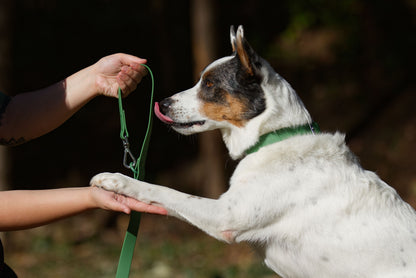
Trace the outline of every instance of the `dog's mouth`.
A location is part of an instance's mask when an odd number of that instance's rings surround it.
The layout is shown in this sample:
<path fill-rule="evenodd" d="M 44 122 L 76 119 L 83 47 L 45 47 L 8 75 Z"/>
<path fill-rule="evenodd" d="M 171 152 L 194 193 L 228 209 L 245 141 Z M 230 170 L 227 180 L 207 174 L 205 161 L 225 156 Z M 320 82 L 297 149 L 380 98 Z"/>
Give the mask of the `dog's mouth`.
<path fill-rule="evenodd" d="M 174 121 L 169 117 L 165 115 L 160 111 L 159 104 L 158 102 L 155 102 L 154 111 L 156 116 L 164 123 L 177 128 L 189 128 L 196 125 L 202 126 L 205 122 L 204 120 L 188 122 L 176 122 Z"/>

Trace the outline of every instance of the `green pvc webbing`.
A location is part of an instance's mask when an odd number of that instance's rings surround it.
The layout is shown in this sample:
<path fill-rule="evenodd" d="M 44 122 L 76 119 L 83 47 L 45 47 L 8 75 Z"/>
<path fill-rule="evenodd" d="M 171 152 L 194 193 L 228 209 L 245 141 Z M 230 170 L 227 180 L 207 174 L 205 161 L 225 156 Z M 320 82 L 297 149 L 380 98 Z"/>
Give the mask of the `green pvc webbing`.
<path fill-rule="evenodd" d="M 122 105 L 122 96 L 121 98 L 122 93 L 121 88 L 118 88 L 118 100 L 120 116 L 120 138 L 123 139 L 128 138 L 129 136 L 127 129 L 126 121 L 125 116 L 125 112 Z"/>
<path fill-rule="evenodd" d="M 320 131 L 318 124 L 314 122 L 304 125 L 292 127 L 283 128 L 263 135 L 259 138 L 258 142 L 253 146 L 246 150 L 246 154 L 250 154 L 256 152 L 261 148 L 267 145 L 284 140 L 295 135 L 307 134 L 309 133 L 313 134 L 321 132 Z"/>
<path fill-rule="evenodd" d="M 119 262 L 116 274 L 116 278 L 128 278 L 134 253 L 141 216 L 140 212 L 132 211 L 130 217 L 129 223 L 124 240 L 120 255 Z M 148 66 L 142 63 L 142 66 L 146 67 L 150 75 L 152 84 L 151 89 L 151 95 L 147 130 L 142 145 L 140 155 L 136 162 L 130 162 L 130 168 L 133 172 L 135 179 L 143 180 L 145 176 L 144 164 L 145 165 L 152 127 L 153 117 L 152 111 L 153 107 L 154 79 L 152 72 Z M 121 126 L 120 137 L 123 141 L 128 139 L 128 134 L 125 116 L 125 113 L 122 106 L 121 90 L 119 87 L 118 96 L 120 115 L 120 122 Z"/>
<path fill-rule="evenodd" d="M 134 253 L 135 243 L 136 245 L 137 236 L 141 218 L 141 212 L 132 211 L 130 216 L 129 223 L 125 236 L 123 244 L 120 255 L 118 267 L 117 266 L 116 278 L 128 278 L 129 276 L 132 261 Z"/>

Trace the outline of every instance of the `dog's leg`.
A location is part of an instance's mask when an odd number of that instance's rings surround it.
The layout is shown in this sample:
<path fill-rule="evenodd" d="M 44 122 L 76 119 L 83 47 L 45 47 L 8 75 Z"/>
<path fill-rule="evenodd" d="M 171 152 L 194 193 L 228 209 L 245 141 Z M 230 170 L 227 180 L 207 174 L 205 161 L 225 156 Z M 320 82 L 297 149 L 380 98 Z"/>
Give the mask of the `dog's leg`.
<path fill-rule="evenodd" d="M 118 173 L 103 173 L 95 176 L 91 181 L 91 186 L 96 186 L 134 198 L 147 203 L 160 205 L 166 209 L 169 215 L 173 216 L 191 223 L 215 238 L 228 242 L 234 241 L 236 231 L 231 227 L 232 223 L 231 219 L 233 219 L 231 207 L 228 203 L 226 198 L 221 198 L 217 200 L 213 199 L 204 198 L 187 194 L 165 187 L 151 184 L 134 179 Z"/>

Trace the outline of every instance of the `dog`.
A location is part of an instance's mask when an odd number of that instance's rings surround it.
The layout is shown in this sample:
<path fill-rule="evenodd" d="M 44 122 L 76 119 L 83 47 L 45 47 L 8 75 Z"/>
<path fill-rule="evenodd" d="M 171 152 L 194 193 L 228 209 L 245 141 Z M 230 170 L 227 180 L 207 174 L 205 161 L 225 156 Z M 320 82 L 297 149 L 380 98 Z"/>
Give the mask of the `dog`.
<path fill-rule="evenodd" d="M 375 173 L 362 169 L 355 155 L 347 147 L 344 134 L 320 132 L 292 87 L 262 58 L 255 52 L 245 38 L 243 28 L 239 26 L 237 32 L 231 26 L 230 35 L 233 54 L 215 61 L 203 71 L 197 84 L 192 88 L 176 94 L 155 104 L 155 113 L 159 119 L 181 134 L 187 135 L 215 129 L 219 129 L 232 158 L 240 160 L 230 180 L 230 188 L 217 199 L 211 199 L 190 195 L 165 187 L 136 180 L 118 173 L 104 173 L 96 175 L 90 184 L 166 208 L 168 214 L 188 222 L 215 238 L 228 243 L 239 242 L 248 242 L 264 259 L 265 264 L 279 275 L 286 278 L 353 278 L 391 278 L 416 277 L 416 214 L 414 209 L 400 198 L 396 191 L 383 181 Z"/>

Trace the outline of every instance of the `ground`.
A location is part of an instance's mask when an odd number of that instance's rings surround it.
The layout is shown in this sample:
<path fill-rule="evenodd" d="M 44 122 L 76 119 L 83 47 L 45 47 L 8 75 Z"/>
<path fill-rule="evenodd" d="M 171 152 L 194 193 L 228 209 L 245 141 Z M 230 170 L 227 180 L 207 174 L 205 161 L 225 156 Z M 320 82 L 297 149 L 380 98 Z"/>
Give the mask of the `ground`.
<path fill-rule="evenodd" d="M 71 277 L 115 277 L 116 269 L 125 231 L 128 221 L 128 216 L 117 217 L 116 228 L 100 228 L 111 213 L 97 211 L 39 228 L 7 234 L 6 260 L 19 276 L 27 278 L 36 277 L 58 277 L 62 278 Z M 131 270 L 130 277 L 153 278 L 184 278 L 188 277 L 215 278 L 252 277 L 267 278 L 278 277 L 264 265 L 259 257 L 247 246 L 243 244 L 229 245 L 218 241 L 210 237 L 193 227 L 176 219 L 163 216 L 143 215 Z"/>

